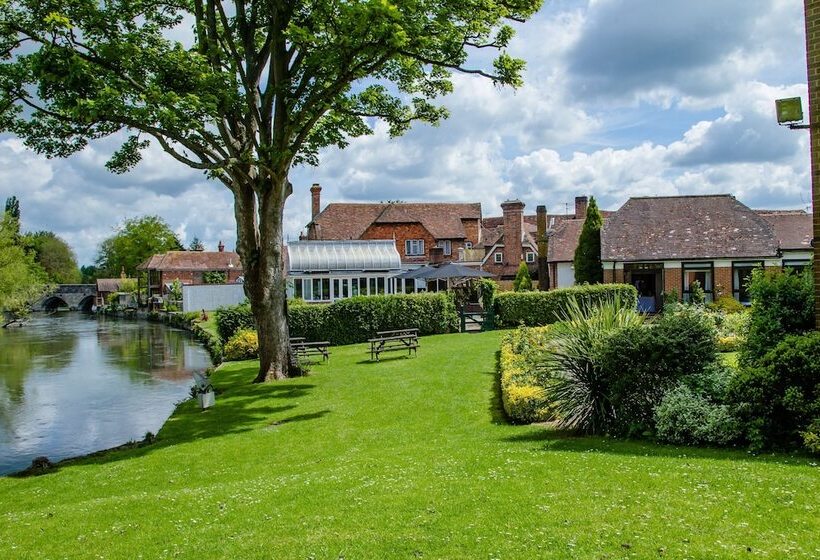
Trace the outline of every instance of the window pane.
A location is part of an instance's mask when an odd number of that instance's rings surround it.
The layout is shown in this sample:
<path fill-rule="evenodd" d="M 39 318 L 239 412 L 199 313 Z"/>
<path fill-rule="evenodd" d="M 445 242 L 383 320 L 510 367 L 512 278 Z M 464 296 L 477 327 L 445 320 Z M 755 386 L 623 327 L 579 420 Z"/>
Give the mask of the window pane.
<path fill-rule="evenodd" d="M 357 278 L 352 278 L 351 280 L 350 278 L 351 286 L 351 297 L 355 297 L 359 295 L 359 279 Z"/>
<path fill-rule="evenodd" d="M 368 278 L 369 295 L 376 295 L 377 291 L 376 290 L 376 279 L 374 278 Z"/>
<path fill-rule="evenodd" d="M 303 299 L 302 279 L 297 278 L 294 282 L 294 297 L 297 298 Z"/>

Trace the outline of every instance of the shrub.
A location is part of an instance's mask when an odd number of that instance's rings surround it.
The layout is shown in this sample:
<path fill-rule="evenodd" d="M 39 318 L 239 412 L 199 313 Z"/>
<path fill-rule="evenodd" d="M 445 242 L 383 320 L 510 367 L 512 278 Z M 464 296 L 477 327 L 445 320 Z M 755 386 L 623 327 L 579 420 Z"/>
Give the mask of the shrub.
<path fill-rule="evenodd" d="M 726 445 L 735 441 L 742 435 L 739 420 L 734 416 L 730 407 L 724 404 L 715 403 L 703 395 L 695 392 L 685 385 L 680 385 L 667 393 L 654 411 L 657 437 L 662 441 L 676 444 L 693 445 L 707 444 L 712 445 Z"/>
<path fill-rule="evenodd" d="M 739 313 L 746 310 L 745 306 L 730 295 L 723 295 L 707 306 L 711 310 L 716 311 L 720 311 L 727 314 Z"/>
<path fill-rule="evenodd" d="M 546 291 L 524 292 L 505 292 L 497 294 L 495 298 L 496 323 L 506 326 L 542 326 L 556 322 L 566 310 L 570 302 L 576 300 L 581 307 L 593 307 L 617 297 L 625 307 L 637 307 L 637 291 L 634 286 L 623 284 L 604 284 L 600 285 L 589 285 Z"/>
<path fill-rule="evenodd" d="M 820 454 L 820 417 L 814 419 L 805 431 L 801 432 L 801 437 L 802 435 L 804 445 L 808 451 L 814 454 Z"/>
<path fill-rule="evenodd" d="M 288 319 L 290 335 L 294 337 L 304 337 L 311 341 L 326 340 L 335 345 L 358 343 L 373 337 L 377 331 L 405 328 L 418 328 L 420 336 L 458 331 L 459 320 L 452 297 L 445 293 L 372 296 L 363 296 L 339 300 L 331 304 L 309 304 L 296 300 L 288 303 Z M 222 339 L 227 340 L 240 329 L 255 327 L 250 305 L 246 303 L 238 306 L 220 308 L 216 312 L 217 329 Z"/>
<path fill-rule="evenodd" d="M 752 300 L 749 323 L 749 331 L 741 352 L 741 364 L 752 365 L 788 334 L 798 334 L 812 330 L 814 323 L 814 297 L 811 268 L 807 268 L 801 273 L 796 273 L 791 269 L 771 271 L 753 270 L 749 290 Z"/>
<path fill-rule="evenodd" d="M 561 425 L 568 428 L 581 430 L 590 433 L 603 433 L 614 423 L 615 415 L 611 400 L 611 380 L 601 368 L 599 358 L 601 350 L 611 336 L 623 329 L 634 328 L 643 323 L 643 316 L 636 309 L 634 304 L 625 305 L 617 297 L 602 303 L 597 307 L 587 302 L 580 304 L 575 299 L 569 300 L 561 321 L 554 326 L 554 339 L 546 351 L 544 365 L 554 379 L 551 389 Z"/>
<path fill-rule="evenodd" d="M 532 281 L 527 264 L 523 261 L 521 261 L 513 283 L 513 290 L 516 292 L 532 291 Z"/>
<path fill-rule="evenodd" d="M 244 303 L 234 306 L 219 307 L 215 312 L 215 317 L 218 334 L 223 341 L 227 341 L 238 331 L 242 329 L 255 329 L 255 321 L 251 310 L 250 303 L 246 301 Z"/>
<path fill-rule="evenodd" d="M 586 282 L 592 284 L 603 282 L 603 269 L 601 259 L 601 231 L 603 220 L 594 197 L 591 196 L 585 218 L 574 255 L 575 282 L 579 284 Z"/>
<path fill-rule="evenodd" d="M 505 336 L 502 340 L 499 363 L 502 404 L 507 415 L 514 423 L 530 423 L 550 420 L 555 417 L 546 388 L 548 381 L 544 371 L 538 368 L 538 364 L 542 361 L 541 356 L 549 342 L 549 328 L 521 328 Z"/>
<path fill-rule="evenodd" d="M 609 427 L 610 431 L 634 436 L 654 431 L 654 408 L 659 405 L 665 394 L 680 383 L 685 376 L 698 375 L 709 365 L 715 363 L 717 350 L 714 327 L 707 314 L 698 308 L 684 307 L 677 313 L 664 315 L 650 325 L 635 325 L 614 334 L 602 344 L 598 360 L 602 377 L 609 381 L 609 397 L 615 418 Z"/>
<path fill-rule="evenodd" d="M 242 329 L 235 333 L 224 346 L 224 357 L 226 361 L 232 361 L 253 359 L 258 357 L 258 338 L 255 330 L 247 329 Z"/>
<path fill-rule="evenodd" d="M 793 335 L 786 338 L 762 357 L 754 366 L 746 366 L 733 378 L 728 391 L 728 399 L 736 406 L 740 417 L 744 424 L 745 436 L 753 449 L 772 448 L 793 448 L 803 444 L 804 436 L 800 432 L 811 431 L 809 427 L 820 415 L 820 331 L 803 335 Z"/>

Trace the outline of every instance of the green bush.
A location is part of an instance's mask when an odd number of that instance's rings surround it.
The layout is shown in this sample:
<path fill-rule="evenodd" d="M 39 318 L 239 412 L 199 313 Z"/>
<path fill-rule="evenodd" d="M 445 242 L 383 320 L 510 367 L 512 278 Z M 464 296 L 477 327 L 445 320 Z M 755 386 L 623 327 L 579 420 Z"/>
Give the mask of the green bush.
<path fill-rule="evenodd" d="M 539 365 L 543 360 L 543 354 L 550 342 L 550 327 L 528 328 L 524 327 L 506 335 L 502 340 L 499 361 L 499 369 L 502 403 L 507 415 L 513 423 L 529 423 L 546 421 L 554 419 L 554 410 L 548 391 L 549 377 Z"/>
<path fill-rule="evenodd" d="M 532 290 L 533 286 L 528 266 L 524 261 L 521 261 L 513 283 L 513 290 L 516 292 L 524 292 Z"/>
<path fill-rule="evenodd" d="M 258 358 L 258 337 L 256 331 L 249 329 L 242 329 L 235 333 L 224 346 L 224 357 L 226 361 L 233 361 L 253 359 Z"/>
<path fill-rule="evenodd" d="M 308 304 L 298 301 L 290 302 L 288 308 L 288 323 L 291 337 L 302 337 L 312 341 L 328 341 L 335 346 L 363 342 L 374 336 L 377 331 L 407 328 L 418 328 L 420 336 L 458 331 L 459 320 L 452 297 L 445 293 L 418 294 L 374 296 L 363 296 L 339 300 L 330 304 Z M 221 338 L 225 341 L 241 328 L 255 328 L 249 304 L 217 309 L 216 314 L 217 327 Z"/>
<path fill-rule="evenodd" d="M 746 310 L 745 306 L 730 295 L 722 295 L 713 302 L 706 306 L 711 310 L 716 311 L 720 311 L 727 314 L 739 313 Z"/>
<path fill-rule="evenodd" d="M 814 302 L 813 279 L 811 269 L 807 268 L 801 273 L 796 273 L 791 269 L 771 271 L 757 269 L 753 271 L 749 287 L 752 303 L 750 314 L 748 334 L 741 350 L 741 363 L 748 366 L 752 365 L 789 334 L 799 334 L 811 330 L 814 325 Z"/>
<path fill-rule="evenodd" d="M 741 436 L 741 425 L 729 406 L 717 403 L 694 391 L 685 385 L 681 385 L 666 393 L 654 412 L 657 436 L 659 440 L 675 444 L 694 445 L 726 445 L 734 442 Z"/>
<path fill-rule="evenodd" d="M 801 434 L 805 448 L 811 453 L 816 454 L 820 454 L 820 418 L 815 418 L 805 431 L 801 432 Z"/>
<path fill-rule="evenodd" d="M 643 323 L 644 316 L 637 311 L 634 301 L 626 306 L 616 297 L 597 305 L 587 302 L 580 304 L 574 299 L 569 300 L 560 322 L 553 325 L 553 338 L 544 355 L 544 367 L 552 378 L 550 392 L 555 404 L 560 423 L 564 427 L 594 434 L 607 433 L 617 418 L 612 405 L 611 392 L 612 380 L 600 366 L 601 350 L 613 335 L 624 329 L 636 328 Z"/>
<path fill-rule="evenodd" d="M 576 300 L 583 307 L 598 305 L 617 296 L 626 307 L 637 307 L 637 291 L 634 286 L 623 284 L 601 284 L 599 285 L 586 285 L 548 291 L 522 292 L 506 292 L 498 293 L 495 298 L 495 317 L 497 324 L 505 326 L 540 326 L 555 323 L 566 310 L 570 301 Z"/>
<path fill-rule="evenodd" d="M 215 311 L 215 316 L 218 334 L 223 341 L 227 341 L 238 331 L 242 329 L 255 329 L 255 321 L 251 310 L 250 303 L 246 301 L 240 305 L 221 307 Z"/>
<path fill-rule="evenodd" d="M 705 312 L 696 307 L 683 307 L 676 313 L 665 314 L 651 324 L 632 326 L 615 333 L 602 344 L 598 359 L 602 377 L 607 381 L 609 398 L 614 414 L 614 421 L 609 427 L 610 431 L 632 436 L 654 431 L 654 408 L 659 405 L 665 394 L 679 384 L 686 376 L 699 375 L 706 367 L 715 362 L 717 354 L 715 331 L 712 322 Z"/>
<path fill-rule="evenodd" d="M 795 448 L 804 443 L 800 432 L 809 431 L 809 426 L 820 417 L 820 331 L 807 334 L 789 336 L 768 352 L 753 366 L 746 366 L 733 378 L 728 390 L 728 400 L 734 404 L 743 423 L 746 438 L 753 449 L 774 448 Z"/>

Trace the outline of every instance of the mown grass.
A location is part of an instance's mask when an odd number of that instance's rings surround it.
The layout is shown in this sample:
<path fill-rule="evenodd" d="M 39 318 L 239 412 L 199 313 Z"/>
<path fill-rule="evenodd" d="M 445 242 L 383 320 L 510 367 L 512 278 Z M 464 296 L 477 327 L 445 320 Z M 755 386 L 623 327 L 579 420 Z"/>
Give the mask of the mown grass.
<path fill-rule="evenodd" d="M 270 385 L 249 385 L 256 371 L 252 362 L 228 364 L 215 375 L 220 392 L 215 408 L 201 413 L 192 402 L 183 403 L 153 445 L 73 462 L 41 477 L 0 479 L 0 558 L 234 558 L 238 559 L 379 558 L 820 558 L 820 472 L 810 458 L 775 455 L 754 457 L 740 451 L 683 448 L 564 435 L 539 426 L 509 426 L 501 416 L 494 373 L 499 333 L 425 337 L 416 358 L 395 357 L 369 364 L 364 344 L 332 349 L 330 363 L 315 366 L 311 376 Z"/>

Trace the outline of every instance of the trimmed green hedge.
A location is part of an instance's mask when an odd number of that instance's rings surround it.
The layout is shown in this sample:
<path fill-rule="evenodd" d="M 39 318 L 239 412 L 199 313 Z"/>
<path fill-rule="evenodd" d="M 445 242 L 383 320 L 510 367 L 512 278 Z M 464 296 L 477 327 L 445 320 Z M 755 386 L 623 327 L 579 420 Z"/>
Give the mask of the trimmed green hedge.
<path fill-rule="evenodd" d="M 373 337 L 377 331 L 416 327 L 421 335 L 439 334 L 458 331 L 459 319 L 452 296 L 444 293 L 417 294 L 356 297 L 337 301 L 331 304 L 311 304 L 295 301 L 289 302 L 288 313 L 290 337 L 303 337 L 311 341 L 328 341 L 334 345 L 359 343 Z M 217 323 L 220 336 L 226 341 L 238 330 L 254 325 L 249 305 L 241 305 L 217 310 Z"/>
<path fill-rule="evenodd" d="M 571 299 L 577 299 L 582 306 L 586 303 L 596 305 L 605 300 L 616 296 L 633 308 L 637 306 L 637 290 L 633 286 L 625 284 L 598 284 L 596 285 L 585 285 L 548 291 L 528 292 L 503 292 L 496 295 L 495 302 L 496 320 L 498 325 L 507 326 L 541 326 L 556 322 L 560 313 L 566 308 L 567 302 Z"/>

